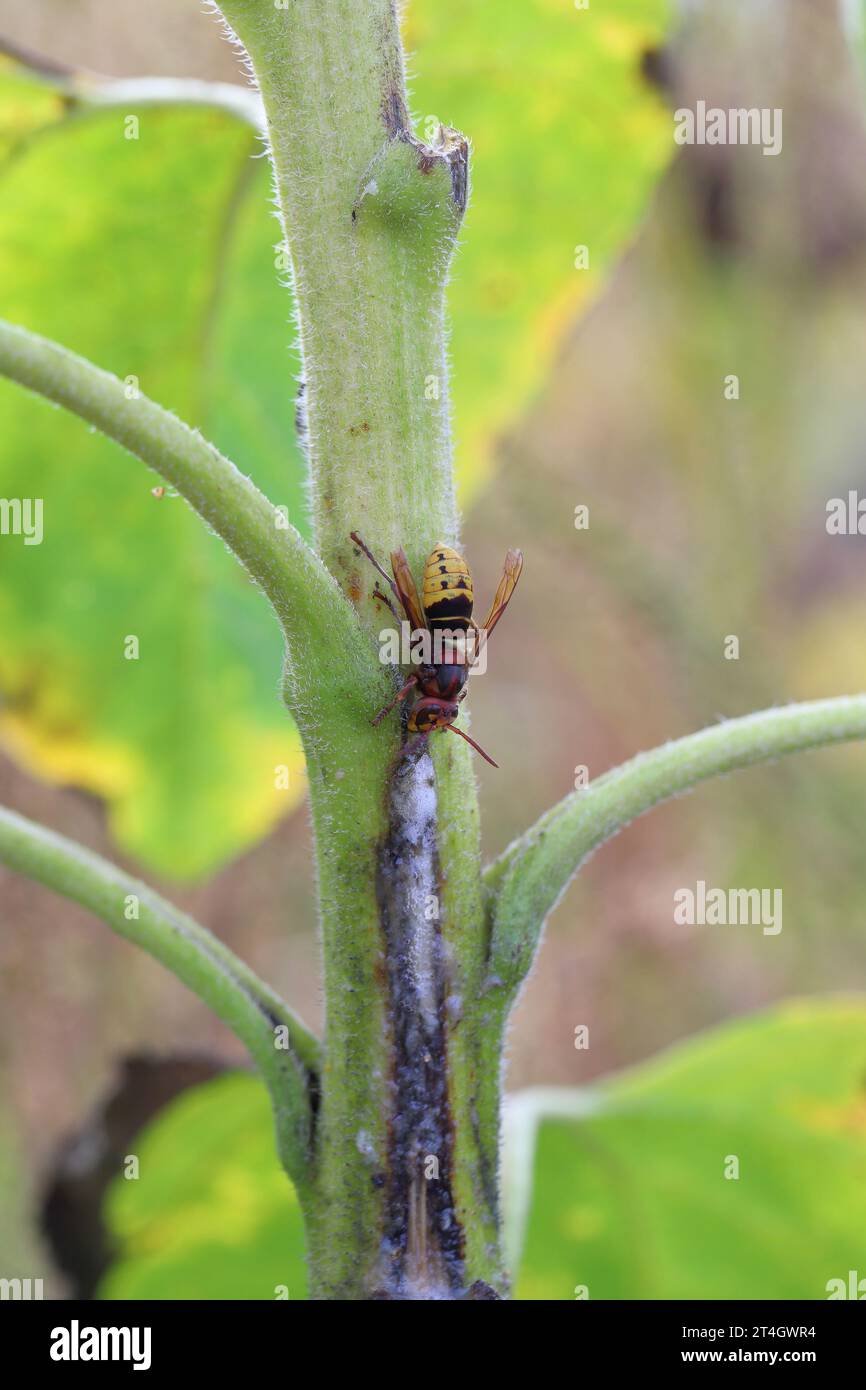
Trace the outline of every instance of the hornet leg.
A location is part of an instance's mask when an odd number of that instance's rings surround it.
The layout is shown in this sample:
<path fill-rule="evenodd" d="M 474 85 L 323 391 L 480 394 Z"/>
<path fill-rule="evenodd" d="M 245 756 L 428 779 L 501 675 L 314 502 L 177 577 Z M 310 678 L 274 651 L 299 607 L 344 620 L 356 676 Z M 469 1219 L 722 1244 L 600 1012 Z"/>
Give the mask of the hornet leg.
<path fill-rule="evenodd" d="M 385 604 L 398 622 L 401 620 L 400 616 L 389 597 L 380 589 L 377 586 L 373 591 L 372 596 Z"/>
<path fill-rule="evenodd" d="M 392 701 L 377 713 L 371 722 L 375 728 L 395 706 L 409 694 L 418 683 L 418 676 L 412 675 L 402 689 L 397 693 Z"/>
<path fill-rule="evenodd" d="M 361 538 L 358 533 L 353 531 L 350 535 L 351 540 L 358 546 L 372 564 L 377 571 L 386 581 L 396 598 L 400 600 L 399 592 L 393 580 L 378 561 L 364 541 Z"/>

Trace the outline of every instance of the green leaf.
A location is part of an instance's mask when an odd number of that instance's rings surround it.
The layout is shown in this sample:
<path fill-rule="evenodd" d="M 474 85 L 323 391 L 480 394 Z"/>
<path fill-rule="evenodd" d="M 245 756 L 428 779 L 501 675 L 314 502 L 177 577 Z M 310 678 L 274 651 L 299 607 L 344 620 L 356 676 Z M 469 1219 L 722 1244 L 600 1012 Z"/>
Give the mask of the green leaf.
<path fill-rule="evenodd" d="M 417 0 L 408 7 L 404 24 L 414 109 L 424 136 L 432 135 L 437 118 L 470 136 L 472 196 L 448 297 L 452 328 L 450 343 L 458 476 L 464 501 L 490 477 L 494 441 L 519 417 L 543 382 L 564 334 L 634 232 L 655 180 L 673 153 L 671 116 L 640 74 L 641 53 L 661 42 L 672 10 L 668 0 L 605 0 L 580 10 L 569 0 L 534 0 L 492 6 L 489 0 Z M 575 247 L 588 247 L 589 269 L 575 269 Z"/>
<path fill-rule="evenodd" d="M 0 726 L 5 745 L 36 773 L 84 787 L 108 799 L 113 830 L 123 847 L 161 872 L 182 876 L 203 874 L 259 838 L 297 799 L 303 787 L 300 746 L 277 695 L 283 647 L 276 623 L 235 562 L 176 496 L 153 497 L 154 478 L 110 443 L 6 383 L 0 391 L 0 496 L 43 500 L 44 540 L 30 547 L 14 536 L 3 537 L 0 678 L 5 697 Z M 0 304 L 4 316 L 59 340 L 116 373 L 203 430 L 300 523 L 304 470 L 295 439 L 291 302 L 278 283 L 274 246 L 279 231 L 269 208 L 269 174 L 253 131 L 220 110 L 173 107 L 141 109 L 138 140 L 126 139 L 123 110 L 93 111 L 45 128 L 0 166 Z M 139 659 L 125 659 L 126 637 L 138 637 Z M 279 788 L 276 767 L 290 768 L 290 790 Z"/>
<path fill-rule="evenodd" d="M 135 1155 L 139 1161 L 138 1178 L 118 1177 L 106 1198 L 106 1222 L 121 1252 L 100 1285 L 99 1296 L 104 1299 L 275 1299 L 283 1287 L 291 1300 L 306 1298 L 303 1221 L 296 1196 L 275 1157 L 272 1119 L 265 1089 L 251 1074 L 231 1073 L 187 1092 L 169 1105 L 135 1142 Z"/>
<path fill-rule="evenodd" d="M 590 1299 L 826 1299 L 828 1282 L 862 1266 L 866 1239 L 866 998 L 838 998 L 796 1001 L 715 1030 L 615 1079 L 580 1091 L 543 1089 L 512 1098 L 508 1127 L 507 1218 L 512 1264 L 523 1245 L 516 1296 L 526 1299 L 573 1299 L 578 1286 L 587 1286 Z M 739 1178 L 725 1178 L 733 1157 L 739 1161 Z"/>

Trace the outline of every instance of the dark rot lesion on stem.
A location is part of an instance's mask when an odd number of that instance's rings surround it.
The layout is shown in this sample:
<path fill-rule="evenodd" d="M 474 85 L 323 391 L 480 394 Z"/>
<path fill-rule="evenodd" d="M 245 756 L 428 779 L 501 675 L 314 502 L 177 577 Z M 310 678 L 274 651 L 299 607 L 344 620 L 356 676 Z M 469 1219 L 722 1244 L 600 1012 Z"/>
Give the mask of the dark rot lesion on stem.
<path fill-rule="evenodd" d="M 454 1127 L 449 1097 L 446 1032 L 447 968 L 438 911 L 425 914 L 425 904 L 437 901 L 439 866 L 436 851 L 436 803 L 432 764 L 426 749 L 398 764 L 389 789 L 389 829 L 380 849 L 377 885 L 383 937 L 391 1058 L 387 1164 L 384 1176 L 384 1228 L 374 1296 L 398 1299 L 460 1299 L 469 1296 L 464 1267 L 464 1233 L 458 1217 L 453 1189 Z"/>

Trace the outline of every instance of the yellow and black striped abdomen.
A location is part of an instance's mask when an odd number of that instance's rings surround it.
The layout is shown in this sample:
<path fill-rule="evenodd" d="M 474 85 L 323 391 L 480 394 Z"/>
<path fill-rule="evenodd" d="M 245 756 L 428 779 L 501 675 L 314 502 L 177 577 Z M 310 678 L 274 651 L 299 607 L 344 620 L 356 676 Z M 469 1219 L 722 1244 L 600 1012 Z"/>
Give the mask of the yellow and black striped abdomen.
<path fill-rule="evenodd" d="M 441 627 L 466 630 L 473 608 L 473 590 L 471 573 L 465 560 L 452 548 L 440 544 L 435 547 L 427 561 L 423 578 L 422 603 L 428 623 L 432 627 Z"/>

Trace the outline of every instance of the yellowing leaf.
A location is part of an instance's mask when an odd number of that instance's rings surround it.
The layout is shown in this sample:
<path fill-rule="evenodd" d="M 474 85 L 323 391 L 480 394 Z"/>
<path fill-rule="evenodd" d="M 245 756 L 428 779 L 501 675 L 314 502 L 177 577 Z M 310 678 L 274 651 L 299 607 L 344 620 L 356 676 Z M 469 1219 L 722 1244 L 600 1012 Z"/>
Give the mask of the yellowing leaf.
<path fill-rule="evenodd" d="M 208 534 L 179 497 L 151 493 L 158 479 L 82 423 L 4 383 L 0 387 L 0 497 L 40 499 L 43 510 L 42 544 L 27 545 L 20 534 L 0 540 L 1 732 L 8 750 L 37 775 L 85 788 L 107 799 L 113 831 L 125 849 L 163 873 L 184 877 L 205 874 L 263 836 L 303 793 L 302 751 L 278 696 L 283 644 L 275 619 L 218 539 Z M 99 109 L 37 133 L 0 168 L 0 313 L 77 350 L 200 427 L 303 525 L 303 463 L 295 440 L 291 307 L 273 264 L 277 230 L 269 205 L 269 177 L 252 132 L 223 111 L 176 108 L 144 108 L 137 140 L 125 139 L 122 112 Z"/>
<path fill-rule="evenodd" d="M 474 496 L 491 474 L 495 441 L 518 418 L 542 384 L 564 334 L 633 233 L 655 179 L 673 154 L 671 116 L 640 74 L 641 53 L 662 40 L 670 14 L 669 0 L 607 0 L 580 11 L 566 0 L 524 0 L 519 4 L 493 4 L 485 0 L 417 0 L 407 8 L 403 34 L 409 49 L 412 99 L 422 135 L 432 135 L 436 119 L 462 130 L 472 141 L 472 198 L 449 292 L 458 475 L 464 502 Z M 589 270 L 575 269 L 575 247 L 588 248 Z"/>

